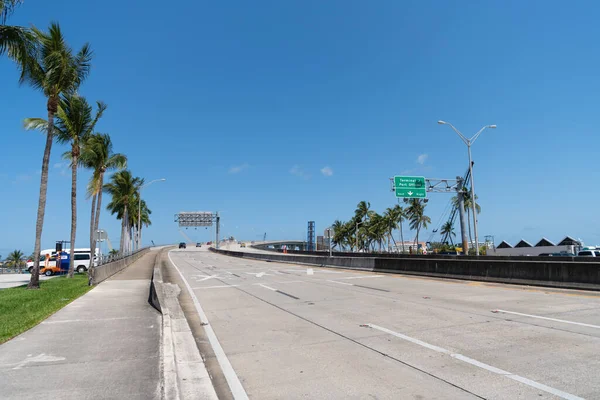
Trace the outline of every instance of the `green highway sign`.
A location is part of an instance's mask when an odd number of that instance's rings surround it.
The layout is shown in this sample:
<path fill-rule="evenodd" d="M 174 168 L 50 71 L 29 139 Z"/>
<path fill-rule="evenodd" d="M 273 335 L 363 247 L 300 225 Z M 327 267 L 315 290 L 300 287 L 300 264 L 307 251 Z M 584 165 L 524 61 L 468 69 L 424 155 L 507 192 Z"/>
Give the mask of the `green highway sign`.
<path fill-rule="evenodd" d="M 394 176 L 394 189 L 397 197 L 402 198 L 427 198 L 426 194 L 425 177 L 399 176 Z"/>

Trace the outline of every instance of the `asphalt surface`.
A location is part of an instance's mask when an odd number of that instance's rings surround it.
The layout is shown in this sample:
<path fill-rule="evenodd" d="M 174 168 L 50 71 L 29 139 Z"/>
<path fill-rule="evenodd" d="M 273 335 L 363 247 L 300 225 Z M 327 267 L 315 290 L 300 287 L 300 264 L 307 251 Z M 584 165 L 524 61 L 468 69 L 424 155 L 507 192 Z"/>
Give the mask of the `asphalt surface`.
<path fill-rule="evenodd" d="M 20 286 L 28 284 L 31 278 L 31 274 L 28 273 L 24 274 L 10 273 L 12 274 L 0 274 L 0 289 L 4 289 L 7 288 Z M 40 281 L 46 280 L 51 279 L 54 277 L 47 277 L 42 275 L 40 277 Z"/>
<path fill-rule="evenodd" d="M 411 277 L 335 269 L 318 268 L 229 257 L 190 247 L 186 250 L 173 250 L 169 254 L 191 289 L 212 329 L 231 368 L 228 381 L 238 379 L 250 399 L 288 399 L 311 398 L 344 399 L 557 399 L 600 398 L 600 380 L 597 373 L 600 367 L 600 295 L 589 292 Z"/>
<path fill-rule="evenodd" d="M 35 327 L 0 346 L 0 399 L 59 399 L 63 400 L 100 399 L 138 399 L 143 400 L 160 398 L 160 338 L 161 316 L 148 302 L 149 287 L 153 269 L 156 251 L 151 251 L 126 269 L 100 284 L 83 296 L 77 299 Z"/>

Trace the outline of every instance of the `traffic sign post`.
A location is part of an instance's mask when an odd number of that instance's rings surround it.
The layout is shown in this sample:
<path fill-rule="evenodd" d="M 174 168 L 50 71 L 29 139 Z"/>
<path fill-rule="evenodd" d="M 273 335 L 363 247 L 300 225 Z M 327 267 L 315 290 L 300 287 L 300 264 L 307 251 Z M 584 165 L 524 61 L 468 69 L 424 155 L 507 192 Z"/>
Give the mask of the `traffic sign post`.
<path fill-rule="evenodd" d="M 426 192 L 425 177 L 403 176 L 395 176 L 393 181 L 394 183 L 394 188 L 397 198 L 427 198 Z"/>

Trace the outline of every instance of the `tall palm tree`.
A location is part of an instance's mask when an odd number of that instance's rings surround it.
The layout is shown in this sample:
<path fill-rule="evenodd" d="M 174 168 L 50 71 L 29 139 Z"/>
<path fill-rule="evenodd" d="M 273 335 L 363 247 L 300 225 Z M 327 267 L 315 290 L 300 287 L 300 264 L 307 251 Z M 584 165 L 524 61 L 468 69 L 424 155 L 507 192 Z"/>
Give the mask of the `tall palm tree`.
<path fill-rule="evenodd" d="M 24 253 L 19 250 L 15 250 L 9 254 L 6 260 L 9 263 L 13 265 L 13 268 L 21 268 L 24 260 Z"/>
<path fill-rule="evenodd" d="M 344 246 L 346 238 L 346 232 L 344 232 L 345 224 L 341 220 L 337 220 L 332 224 L 333 234 L 331 239 L 333 248 L 340 247 L 340 248 Z"/>
<path fill-rule="evenodd" d="M 387 219 L 381 215 L 371 210 L 368 215 L 369 217 L 368 222 L 365 227 L 366 239 L 367 243 L 366 247 L 371 246 L 371 250 L 375 250 L 375 245 L 379 245 L 378 246 L 380 252 L 382 248 L 382 244 L 389 229 L 389 225 Z"/>
<path fill-rule="evenodd" d="M 454 244 L 452 238 L 452 237 L 457 235 L 454 231 L 454 227 L 453 224 L 449 221 L 448 221 L 442 225 L 440 233 L 444 236 L 448 236 L 452 245 Z"/>
<path fill-rule="evenodd" d="M 40 254 L 41 240 L 44 220 L 48 179 L 48 170 L 51 151 L 54 135 L 54 117 L 58 110 L 61 94 L 75 92 L 88 75 L 91 67 L 92 52 L 90 46 L 86 43 L 75 55 L 66 42 L 58 23 L 51 23 L 47 33 L 34 27 L 32 31 L 36 41 L 36 45 L 26 63 L 21 66 L 21 83 L 28 83 L 35 88 L 41 90 L 47 99 L 47 119 L 46 142 L 42 163 L 39 201 L 38 206 L 36 225 L 36 234 L 34 250 L 35 255 Z M 39 257 L 35 257 L 33 271 L 28 288 L 35 289 L 39 288 Z"/>
<path fill-rule="evenodd" d="M 20 67 L 22 71 L 28 69 L 36 41 L 35 37 L 30 29 L 20 26 L 16 26 L 6 25 L 6 20 L 23 1 L 21 0 L 0 0 L 0 55 L 7 54 L 9 58 L 13 59 Z"/>
<path fill-rule="evenodd" d="M 403 236 L 402 227 L 402 223 L 405 217 L 406 217 L 404 209 L 400 205 L 396 204 L 393 208 L 388 208 L 385 213 L 388 220 L 388 225 L 390 228 L 389 235 L 397 248 L 397 244 L 393 235 L 393 229 L 399 229 L 401 242 L 402 244 L 404 243 Z"/>
<path fill-rule="evenodd" d="M 431 219 L 423 213 L 426 206 L 426 203 L 421 199 L 410 199 L 408 202 L 409 206 L 407 212 L 408 218 L 410 222 L 410 229 L 416 230 L 415 245 L 418 251 L 418 247 L 419 239 L 418 241 L 419 233 L 421 228 L 427 228 L 429 223 L 431 223 Z"/>
<path fill-rule="evenodd" d="M 130 206 L 130 214 L 129 225 L 133 228 L 132 237 L 138 237 L 141 241 L 141 233 L 143 226 L 147 227 L 151 225 L 150 216 L 152 212 L 147 206 L 146 200 L 141 200 L 138 204 L 139 198 L 139 189 L 134 196 L 132 204 Z M 138 211 L 141 212 L 139 220 L 142 226 L 138 226 Z M 136 248 L 139 248 L 139 243 L 137 243 Z"/>
<path fill-rule="evenodd" d="M 116 169 L 121 170 L 127 167 L 127 157 L 119 153 L 113 153 L 113 145 L 109 134 L 93 133 L 83 144 L 80 160 L 80 164 L 86 168 L 93 170 L 92 176 L 89 180 L 87 194 L 92 197 L 90 224 L 90 248 L 93 254 L 96 247 L 96 232 L 99 227 L 100 214 L 104 181 L 104 175 L 106 171 Z"/>
<path fill-rule="evenodd" d="M 74 254 L 76 233 L 77 213 L 76 203 L 77 187 L 77 169 L 81 152 L 82 145 L 92 134 L 96 124 L 106 108 L 105 104 L 101 102 L 97 102 L 97 111 L 94 118 L 92 108 L 84 97 L 74 93 L 67 93 L 62 96 L 56 114 L 57 119 L 54 129 L 54 135 L 59 143 L 71 143 L 71 150 L 63 154 L 64 158 L 70 160 L 72 172 L 71 207 L 72 215 L 71 221 L 70 254 L 70 263 L 68 275 L 69 278 L 73 277 L 74 271 Z M 26 119 L 26 124 L 29 130 L 35 128 L 46 132 L 48 128 L 48 122 L 39 118 Z"/>
<path fill-rule="evenodd" d="M 370 208 L 370 202 L 362 201 L 357 204 L 355 212 L 354 221 L 354 233 L 358 246 L 357 251 L 361 249 L 365 249 L 364 241 L 365 237 L 364 233 L 366 227 L 361 226 L 364 222 L 364 218 L 368 217 L 368 213 Z"/>
<path fill-rule="evenodd" d="M 407 217 L 406 210 L 402 208 L 398 203 L 394 207 L 394 217 L 395 217 L 398 224 L 399 229 L 400 233 L 400 237 L 402 245 L 402 253 L 404 253 L 404 244 L 403 231 L 403 227 L 402 223 L 405 218 Z"/>
<path fill-rule="evenodd" d="M 135 197 L 141 181 L 141 178 L 134 178 L 129 170 L 122 170 L 111 175 L 111 181 L 103 186 L 103 190 L 111 195 L 111 202 L 107 205 L 107 209 L 113 214 L 117 214 L 117 218 L 121 220 L 121 229 L 120 252 L 123 254 L 129 250 L 130 210 L 133 206 L 134 198 Z"/>
<path fill-rule="evenodd" d="M 472 204 L 471 191 L 466 189 L 463 193 L 464 208 L 467 213 L 467 221 L 468 231 L 470 243 L 472 243 L 471 224 L 472 222 L 470 214 L 472 210 Z M 457 196 L 453 196 L 451 200 L 455 207 L 459 207 L 459 201 Z M 481 208 L 477 201 L 475 203 L 475 207 L 477 214 L 481 214 Z M 479 196 L 475 195 L 475 200 L 477 200 Z"/>

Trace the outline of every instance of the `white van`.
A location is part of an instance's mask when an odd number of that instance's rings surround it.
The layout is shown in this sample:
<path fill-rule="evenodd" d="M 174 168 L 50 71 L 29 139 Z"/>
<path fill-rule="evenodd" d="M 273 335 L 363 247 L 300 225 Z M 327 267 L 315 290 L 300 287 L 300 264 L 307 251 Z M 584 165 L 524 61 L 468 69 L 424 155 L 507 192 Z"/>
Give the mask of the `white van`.
<path fill-rule="evenodd" d="M 85 272 L 89 269 L 90 263 L 90 248 L 74 248 L 74 265 L 75 271 L 81 273 Z M 55 266 L 56 264 L 55 257 L 56 253 L 56 249 L 47 249 L 40 252 L 40 269 L 44 266 L 45 262 L 45 258 L 46 254 L 50 254 L 51 258 L 49 262 L 49 266 Z M 27 261 L 27 270 L 31 273 L 33 269 L 33 260 Z M 94 257 L 94 264 L 96 267 L 97 263 L 99 251 L 97 247 Z M 63 252 L 70 253 L 70 249 L 63 249 Z"/>

